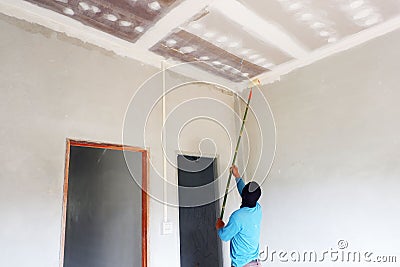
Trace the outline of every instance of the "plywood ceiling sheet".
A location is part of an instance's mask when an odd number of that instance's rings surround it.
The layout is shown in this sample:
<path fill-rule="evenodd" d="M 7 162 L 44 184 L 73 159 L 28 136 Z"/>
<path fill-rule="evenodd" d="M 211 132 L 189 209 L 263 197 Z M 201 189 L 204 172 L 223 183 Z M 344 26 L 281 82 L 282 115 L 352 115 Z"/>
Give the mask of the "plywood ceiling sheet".
<path fill-rule="evenodd" d="M 64 0 L 24 0 L 70 17 L 81 22 L 86 25 L 105 32 L 130 42 L 135 42 L 141 35 L 145 33 L 147 29 L 157 22 L 178 0 L 160 0 L 156 1 L 150 0 L 147 1 L 137 0 Z"/>
<path fill-rule="evenodd" d="M 198 66 L 204 70 L 235 82 L 241 82 L 265 72 L 269 71 L 269 69 L 254 64 L 242 58 L 240 58 L 209 42 L 193 34 L 181 29 L 178 29 L 170 34 L 152 47 L 150 50 L 166 58 L 171 58 L 183 62 L 198 62 L 197 66 Z"/>

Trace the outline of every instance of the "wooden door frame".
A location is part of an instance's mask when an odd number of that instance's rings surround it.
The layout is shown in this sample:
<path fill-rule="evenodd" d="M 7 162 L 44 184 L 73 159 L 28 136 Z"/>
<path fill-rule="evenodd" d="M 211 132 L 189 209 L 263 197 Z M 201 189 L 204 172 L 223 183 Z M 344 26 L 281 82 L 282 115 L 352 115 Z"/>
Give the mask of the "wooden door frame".
<path fill-rule="evenodd" d="M 149 163 L 148 165 L 149 154 L 147 150 L 142 148 L 137 147 L 114 144 L 76 140 L 67 138 L 66 143 L 65 165 L 64 176 L 62 214 L 61 239 L 60 260 L 60 267 L 64 266 L 65 233 L 66 227 L 67 202 L 68 200 L 68 182 L 70 155 L 70 150 L 72 146 L 80 147 L 99 148 L 124 151 L 123 150 L 142 153 L 142 189 L 141 187 L 142 195 L 142 251 L 142 267 L 148 267 L 148 234 L 149 212 L 149 207 L 148 202 L 149 200 L 147 192 L 148 188 L 148 183 Z"/>

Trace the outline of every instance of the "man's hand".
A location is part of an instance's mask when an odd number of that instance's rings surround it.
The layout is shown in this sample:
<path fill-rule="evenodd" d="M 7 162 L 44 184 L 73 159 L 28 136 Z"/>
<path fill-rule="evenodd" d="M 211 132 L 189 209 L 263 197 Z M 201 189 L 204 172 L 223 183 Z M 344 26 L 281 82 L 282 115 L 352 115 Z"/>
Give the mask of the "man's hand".
<path fill-rule="evenodd" d="M 238 169 L 236 165 L 232 165 L 232 168 L 231 166 L 230 170 L 234 176 L 235 178 L 239 178 L 240 176 L 239 171 L 238 173 Z"/>
<path fill-rule="evenodd" d="M 224 227 L 225 225 L 225 224 L 219 217 L 216 223 L 216 229 L 218 230 Z"/>

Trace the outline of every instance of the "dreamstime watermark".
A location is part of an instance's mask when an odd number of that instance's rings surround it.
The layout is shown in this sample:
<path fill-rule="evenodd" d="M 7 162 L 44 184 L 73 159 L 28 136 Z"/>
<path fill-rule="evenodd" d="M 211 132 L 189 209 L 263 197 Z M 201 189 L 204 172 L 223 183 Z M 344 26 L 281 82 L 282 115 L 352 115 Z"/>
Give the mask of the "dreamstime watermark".
<path fill-rule="evenodd" d="M 299 263 L 314 263 L 331 262 L 364 263 L 397 263 L 397 256 L 393 255 L 378 255 L 371 251 L 362 251 L 349 249 L 349 243 L 345 240 L 339 240 L 337 243 L 337 248 L 331 248 L 327 250 L 318 252 L 314 250 L 306 250 L 302 251 L 294 250 L 289 251 L 283 250 L 272 250 L 267 246 L 260 252 L 259 257 L 260 261 L 264 262 Z"/>

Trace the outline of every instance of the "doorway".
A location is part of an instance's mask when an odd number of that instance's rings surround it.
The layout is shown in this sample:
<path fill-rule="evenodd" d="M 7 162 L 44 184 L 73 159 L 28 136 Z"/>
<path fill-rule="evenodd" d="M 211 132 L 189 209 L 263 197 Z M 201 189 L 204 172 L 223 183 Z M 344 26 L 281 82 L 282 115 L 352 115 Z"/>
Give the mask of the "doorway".
<path fill-rule="evenodd" d="M 65 169 L 62 231 L 61 262 L 63 267 L 109 267 L 116 266 L 127 267 L 138 266 L 147 267 L 147 239 L 148 217 L 147 176 L 148 157 L 146 150 L 134 147 L 72 140 L 67 140 L 66 164 Z"/>
<path fill-rule="evenodd" d="M 215 180 L 217 177 L 217 167 L 215 158 L 202 157 L 183 155 L 178 155 L 177 161 L 178 163 L 179 206 L 180 255 L 181 267 L 222 267 L 222 246 L 215 227 L 215 223 L 217 218 L 218 206 L 216 199 L 218 189 Z"/>

